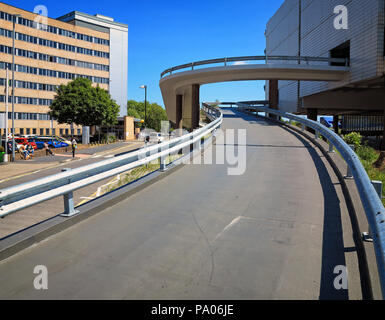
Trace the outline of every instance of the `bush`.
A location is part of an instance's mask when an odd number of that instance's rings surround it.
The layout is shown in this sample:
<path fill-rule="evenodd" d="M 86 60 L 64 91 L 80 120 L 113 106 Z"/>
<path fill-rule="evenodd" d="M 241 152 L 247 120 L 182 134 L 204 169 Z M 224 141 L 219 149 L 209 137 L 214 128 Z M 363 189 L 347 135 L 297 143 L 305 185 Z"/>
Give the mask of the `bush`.
<path fill-rule="evenodd" d="M 111 143 L 113 143 L 117 141 L 117 139 L 115 135 L 110 135 L 108 138 L 108 142 Z"/>
<path fill-rule="evenodd" d="M 370 147 L 365 145 L 366 146 L 359 146 L 356 150 L 357 155 L 359 156 L 361 160 L 366 161 L 367 161 L 372 164 L 373 163 L 377 160 L 378 156 L 378 155 L 373 148 Z"/>
<path fill-rule="evenodd" d="M 362 141 L 362 137 L 359 133 L 355 132 L 353 132 L 343 137 L 346 143 L 350 145 L 354 145 L 356 148 L 356 149 L 361 146 Z"/>

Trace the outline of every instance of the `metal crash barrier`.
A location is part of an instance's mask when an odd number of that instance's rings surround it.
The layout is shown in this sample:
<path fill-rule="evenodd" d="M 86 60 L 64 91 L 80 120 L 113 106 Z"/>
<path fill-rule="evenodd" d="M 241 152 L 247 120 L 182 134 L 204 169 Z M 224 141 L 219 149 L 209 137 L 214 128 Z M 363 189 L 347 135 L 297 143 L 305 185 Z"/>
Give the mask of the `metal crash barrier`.
<path fill-rule="evenodd" d="M 292 114 L 260 106 L 252 106 L 245 104 L 237 103 L 238 108 L 243 111 L 248 110 L 252 110 L 257 113 L 260 112 L 266 113 L 266 115 L 273 115 L 301 123 L 303 132 L 306 126 L 315 130 L 315 139 L 321 135 L 329 141 L 330 146 L 329 151 L 333 151 L 333 147 L 338 150 L 348 167 L 348 172 L 346 178 L 353 178 L 357 187 L 363 207 L 365 211 L 373 240 L 374 248 L 376 256 L 378 271 L 380 278 L 382 294 L 385 299 L 385 209 L 378 192 L 374 186 L 355 151 L 337 134 L 323 125 L 315 121 L 306 119 Z"/>
<path fill-rule="evenodd" d="M 170 154 L 176 153 L 185 148 L 191 146 L 222 125 L 223 117 L 219 110 L 208 106 L 204 106 L 204 110 L 209 114 L 213 121 L 203 127 L 192 132 L 159 144 L 149 146 L 140 150 L 85 166 L 63 172 L 25 183 L 0 190 L 0 219 L 8 215 L 15 212 L 59 196 L 63 196 L 65 211 L 63 215 L 69 217 L 77 213 L 74 207 L 73 196 L 74 191 L 116 175 L 146 164 L 158 159 L 160 160 L 160 170 L 164 171 L 166 167 L 165 158 Z"/>

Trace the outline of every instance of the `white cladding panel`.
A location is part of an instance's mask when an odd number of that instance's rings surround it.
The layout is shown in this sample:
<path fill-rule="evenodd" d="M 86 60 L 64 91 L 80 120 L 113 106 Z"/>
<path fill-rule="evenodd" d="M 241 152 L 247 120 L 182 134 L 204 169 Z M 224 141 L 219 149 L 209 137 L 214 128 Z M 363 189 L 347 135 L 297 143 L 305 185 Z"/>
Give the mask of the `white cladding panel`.
<path fill-rule="evenodd" d="M 128 32 L 115 29 L 111 28 L 110 31 L 110 93 L 112 97 L 117 103 L 120 107 L 120 116 L 124 116 L 127 115 L 127 84 L 128 78 L 127 74 L 128 70 Z"/>
<path fill-rule="evenodd" d="M 384 73 L 384 0 L 301 0 L 301 56 L 328 57 L 330 50 L 350 40 L 350 47 L 351 69 L 350 76 L 343 82 L 334 83 L 330 82 L 301 82 L 300 96 L 302 97 L 349 84 L 378 77 Z M 298 51 L 299 0 L 286 0 L 281 7 L 269 21 L 266 30 L 266 51 L 268 55 L 297 55 Z M 280 106 L 283 110 L 295 112 L 297 104 L 292 102 L 297 100 L 296 82 L 279 81 Z M 333 9 L 338 5 L 345 5 L 348 10 L 348 30 L 335 30 L 334 25 L 334 20 L 336 16 Z M 270 63 L 279 63 L 273 61 Z"/>

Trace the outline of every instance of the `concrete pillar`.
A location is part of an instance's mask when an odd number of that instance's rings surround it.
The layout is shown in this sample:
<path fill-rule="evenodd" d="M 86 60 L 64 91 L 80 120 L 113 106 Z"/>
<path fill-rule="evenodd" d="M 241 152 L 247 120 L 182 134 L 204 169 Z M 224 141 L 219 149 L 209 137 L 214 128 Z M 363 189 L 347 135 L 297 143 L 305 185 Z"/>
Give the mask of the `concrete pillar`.
<path fill-rule="evenodd" d="M 307 109 L 307 118 L 310 120 L 317 121 L 318 115 L 318 111 L 319 110 L 315 109 L 310 108 L 312 109 Z M 307 128 L 308 131 L 315 134 L 315 130 L 311 129 L 312 128 Z"/>
<path fill-rule="evenodd" d="M 134 121 L 134 117 L 125 116 L 124 119 L 124 140 L 126 141 L 130 141 L 135 140 L 135 130 Z"/>
<path fill-rule="evenodd" d="M 195 83 L 192 87 L 192 100 L 191 107 L 192 105 L 191 112 L 192 125 L 191 129 L 193 130 L 197 128 L 199 128 L 200 114 L 200 85 L 196 84 Z"/>
<path fill-rule="evenodd" d="M 278 110 L 279 96 L 278 84 L 278 80 L 269 80 L 269 108 L 273 109 Z M 273 115 L 269 115 L 270 118 L 277 119 L 277 116 Z"/>
<path fill-rule="evenodd" d="M 337 135 L 339 131 L 339 117 L 338 115 L 334 115 L 333 118 L 333 125 L 334 131 Z"/>
<path fill-rule="evenodd" d="M 176 121 L 175 125 L 176 129 L 182 129 L 183 127 L 183 117 L 182 113 L 183 99 L 183 95 L 176 95 Z"/>
<path fill-rule="evenodd" d="M 200 113 L 200 99 L 199 95 L 200 85 L 195 84 L 190 86 L 184 91 L 183 96 L 183 106 L 182 111 L 183 123 L 183 127 L 193 130 L 199 127 Z"/>

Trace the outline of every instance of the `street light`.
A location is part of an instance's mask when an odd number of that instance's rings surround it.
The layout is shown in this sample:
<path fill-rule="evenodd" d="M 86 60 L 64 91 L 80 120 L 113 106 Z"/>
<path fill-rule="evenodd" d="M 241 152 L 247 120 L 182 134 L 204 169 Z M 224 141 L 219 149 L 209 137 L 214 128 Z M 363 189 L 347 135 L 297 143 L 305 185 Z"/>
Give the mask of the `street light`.
<path fill-rule="evenodd" d="M 15 63 L 14 59 L 15 57 L 15 26 L 16 20 L 20 15 L 21 14 L 16 14 L 12 16 L 13 26 L 12 40 L 13 40 L 12 61 L 12 160 L 14 163 L 15 159 L 15 127 L 14 122 L 15 118 L 14 109 L 14 103 L 15 97 L 14 93 L 15 89 L 15 79 L 14 81 Z"/>
<path fill-rule="evenodd" d="M 143 85 L 139 87 L 142 89 L 145 89 L 145 130 L 147 127 L 147 113 L 146 109 L 147 101 L 147 85 Z"/>

